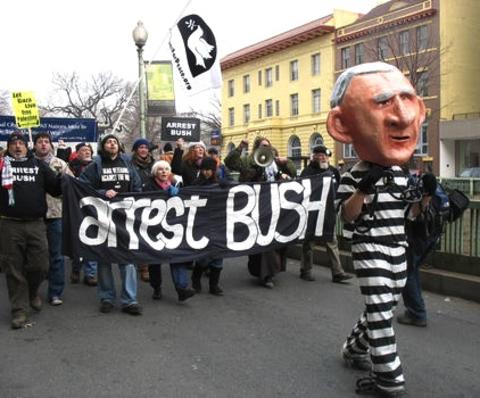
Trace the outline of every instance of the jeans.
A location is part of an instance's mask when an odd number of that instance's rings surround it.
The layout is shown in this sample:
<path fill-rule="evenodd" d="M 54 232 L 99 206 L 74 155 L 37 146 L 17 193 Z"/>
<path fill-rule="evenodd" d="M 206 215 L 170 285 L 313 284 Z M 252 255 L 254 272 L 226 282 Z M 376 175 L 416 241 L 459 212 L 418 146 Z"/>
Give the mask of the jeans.
<path fill-rule="evenodd" d="M 204 268 L 210 267 L 214 268 L 223 269 L 223 258 L 212 258 L 206 257 L 208 258 L 203 258 L 195 262 L 201 267 Z"/>
<path fill-rule="evenodd" d="M 407 255 L 408 263 L 406 284 L 402 292 L 403 301 L 407 311 L 407 314 L 412 318 L 420 320 L 426 320 L 426 309 L 422 294 L 419 269 L 421 257 L 412 254 Z"/>
<path fill-rule="evenodd" d="M 187 263 L 178 263 L 174 264 L 170 264 L 170 266 L 172 281 L 176 289 L 184 289 L 188 287 L 189 282 L 187 268 Z M 161 269 L 161 264 L 152 264 L 148 266 L 149 270 L 150 284 L 153 289 L 161 287 L 162 282 Z"/>
<path fill-rule="evenodd" d="M 46 221 L 49 256 L 49 267 L 47 279 L 48 279 L 48 298 L 49 300 L 55 297 L 61 297 L 63 293 L 65 284 L 65 265 L 64 258 L 62 254 L 62 219 L 58 218 L 53 219 L 49 219 Z"/>
<path fill-rule="evenodd" d="M 133 264 L 118 264 L 120 272 L 122 286 L 120 300 L 122 306 L 126 306 L 137 303 L 137 275 L 135 267 Z M 98 277 L 97 294 L 100 300 L 113 302 L 116 297 L 116 293 L 112 269 L 112 264 L 106 264 L 98 263 Z"/>
<path fill-rule="evenodd" d="M 86 277 L 93 278 L 96 276 L 97 270 L 97 262 L 95 261 L 89 261 L 85 259 L 82 259 L 79 258 L 72 260 L 72 270 L 75 271 L 80 272 L 83 265 L 84 271 L 84 276 Z"/>

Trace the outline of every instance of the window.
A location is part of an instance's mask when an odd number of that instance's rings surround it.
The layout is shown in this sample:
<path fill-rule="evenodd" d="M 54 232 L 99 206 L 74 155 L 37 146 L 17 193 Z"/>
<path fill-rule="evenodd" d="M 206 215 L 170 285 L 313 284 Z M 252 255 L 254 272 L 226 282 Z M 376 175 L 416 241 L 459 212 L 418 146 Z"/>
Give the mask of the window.
<path fill-rule="evenodd" d="M 319 89 L 316 89 L 312 90 L 312 113 L 319 113 L 320 111 L 320 102 L 321 90 Z"/>
<path fill-rule="evenodd" d="M 258 119 L 262 119 L 262 104 L 258 104 Z"/>
<path fill-rule="evenodd" d="M 312 152 L 313 148 L 316 146 L 320 145 L 324 145 L 323 137 L 317 132 L 314 132 L 311 137 L 310 140 L 310 152 Z"/>
<path fill-rule="evenodd" d="M 311 65 L 312 75 L 319 75 L 320 73 L 320 53 L 316 53 L 311 56 Z"/>
<path fill-rule="evenodd" d="M 288 156 L 292 158 L 293 158 L 293 162 L 294 162 L 297 169 L 301 169 L 301 143 L 300 139 L 296 136 L 292 136 L 289 140 L 288 149 Z"/>
<path fill-rule="evenodd" d="M 250 92 L 250 75 L 247 75 L 243 76 L 243 92 L 246 93 Z"/>
<path fill-rule="evenodd" d="M 356 157 L 356 154 L 352 144 L 351 143 L 349 144 L 343 144 L 343 157 L 346 158 L 352 158 Z"/>
<path fill-rule="evenodd" d="M 265 117 L 272 117 L 273 115 L 273 103 L 272 99 L 267 99 L 265 102 Z"/>
<path fill-rule="evenodd" d="M 279 116 L 280 112 L 280 104 L 279 100 L 276 100 L 275 103 L 275 115 L 278 116 Z"/>
<path fill-rule="evenodd" d="M 378 58 L 379 60 L 383 60 L 387 58 L 388 56 L 388 47 L 389 49 L 388 42 L 388 38 L 386 37 L 382 37 L 378 39 Z"/>
<path fill-rule="evenodd" d="M 243 107 L 243 120 L 244 124 L 248 124 L 250 120 L 250 104 L 244 104 Z"/>
<path fill-rule="evenodd" d="M 420 96 L 425 97 L 429 95 L 428 84 L 428 72 L 425 71 L 423 72 L 418 73 L 418 77 L 416 87 L 417 94 Z"/>
<path fill-rule="evenodd" d="M 234 95 L 234 81 L 233 79 L 228 81 L 228 95 L 229 97 L 233 97 Z"/>
<path fill-rule="evenodd" d="M 344 69 L 349 67 L 350 65 L 350 48 L 348 47 L 341 49 L 341 68 Z"/>
<path fill-rule="evenodd" d="M 232 107 L 228 109 L 229 123 L 229 127 L 230 127 L 234 126 L 235 122 L 234 117 L 234 108 Z"/>
<path fill-rule="evenodd" d="M 291 113 L 290 111 L 291 116 L 298 116 L 299 112 L 298 95 L 299 94 L 291 94 L 290 97 Z"/>
<path fill-rule="evenodd" d="M 267 87 L 271 87 L 273 84 L 273 72 L 272 68 L 267 68 L 265 71 L 265 86 Z"/>
<path fill-rule="evenodd" d="M 428 122 L 424 122 L 422 125 L 417 144 L 415 151 L 415 154 L 420 155 L 427 155 L 428 153 L 428 137 L 427 133 L 428 127 Z"/>
<path fill-rule="evenodd" d="M 364 62 L 364 45 L 361 43 L 354 45 L 355 57 L 355 63 L 356 65 L 361 64 Z"/>
<path fill-rule="evenodd" d="M 278 81 L 279 81 L 280 77 L 280 70 L 279 65 L 276 65 L 275 68 L 275 80 Z"/>
<path fill-rule="evenodd" d="M 424 25 L 425 26 L 420 26 L 416 28 L 416 43 L 417 49 L 418 51 L 423 50 L 425 50 L 428 46 L 428 27 Z"/>
<path fill-rule="evenodd" d="M 401 55 L 405 55 L 410 53 L 410 38 L 409 31 L 403 31 L 399 33 L 399 45 L 400 53 Z"/>
<path fill-rule="evenodd" d="M 295 81 L 298 80 L 299 75 L 298 66 L 298 60 L 295 60 L 290 62 L 290 79 L 291 81 Z"/>
<path fill-rule="evenodd" d="M 258 85 L 261 86 L 262 84 L 262 71 L 260 71 L 262 70 L 258 71 Z"/>

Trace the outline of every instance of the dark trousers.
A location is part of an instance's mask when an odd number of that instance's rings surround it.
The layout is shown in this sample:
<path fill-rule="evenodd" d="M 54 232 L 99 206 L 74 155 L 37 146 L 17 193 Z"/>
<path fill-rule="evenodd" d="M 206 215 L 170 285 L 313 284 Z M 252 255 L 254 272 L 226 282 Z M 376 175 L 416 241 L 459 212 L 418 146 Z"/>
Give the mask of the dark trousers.
<path fill-rule="evenodd" d="M 45 278 L 49 263 L 49 258 L 46 227 L 43 219 L 28 221 L 21 221 L 6 219 L 0 219 L 0 256 L 2 267 L 5 273 L 12 314 L 18 312 L 26 312 L 29 306 L 29 301 L 34 298 L 38 291 L 39 286 Z"/>
<path fill-rule="evenodd" d="M 421 320 L 426 320 L 427 316 L 426 313 L 426 309 L 422 294 L 420 276 L 419 268 L 421 264 L 419 257 L 411 253 L 407 249 L 407 277 L 406 284 L 402 292 L 402 297 L 408 314 L 411 318 Z"/>

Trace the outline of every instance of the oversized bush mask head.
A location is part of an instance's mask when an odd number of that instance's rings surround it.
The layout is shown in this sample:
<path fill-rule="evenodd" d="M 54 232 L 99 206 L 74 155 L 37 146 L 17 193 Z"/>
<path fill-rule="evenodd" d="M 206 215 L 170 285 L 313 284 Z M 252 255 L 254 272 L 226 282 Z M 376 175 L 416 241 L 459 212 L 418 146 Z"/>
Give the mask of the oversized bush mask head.
<path fill-rule="evenodd" d="M 327 131 L 336 140 L 343 143 L 351 143 L 360 159 L 384 166 L 399 165 L 403 164 L 410 159 L 416 147 L 419 131 L 425 117 L 425 107 L 422 99 L 417 94 L 408 80 L 396 67 L 380 62 L 357 65 L 344 71 L 339 77 L 334 87 L 331 100 L 331 108 L 327 120 Z"/>

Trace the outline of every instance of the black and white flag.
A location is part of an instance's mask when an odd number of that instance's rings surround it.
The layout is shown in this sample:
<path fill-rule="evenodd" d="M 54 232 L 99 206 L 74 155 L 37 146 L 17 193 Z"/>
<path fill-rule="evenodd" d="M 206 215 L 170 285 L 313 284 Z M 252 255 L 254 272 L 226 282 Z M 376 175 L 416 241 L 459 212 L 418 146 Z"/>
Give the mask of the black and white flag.
<path fill-rule="evenodd" d="M 87 185 L 73 178 L 65 176 L 63 187 L 63 212 L 64 254 L 71 256 L 111 263 L 150 263 L 183 262 L 208 257 L 219 258 L 241 256 L 269 250 L 294 243 L 305 238 L 328 241 L 332 241 L 336 216 L 334 208 L 334 189 L 332 178 L 328 175 L 281 182 L 250 183 L 234 185 L 228 188 L 215 187 L 207 188 L 203 186 L 182 188 L 178 196 L 169 197 L 164 191 L 120 194 L 111 200 L 99 195 Z"/>
<path fill-rule="evenodd" d="M 217 47 L 215 38 L 213 32 L 201 17 L 195 14 L 191 14 L 182 18 L 171 30 L 169 46 L 172 54 L 172 60 L 178 79 L 188 95 L 193 95 L 206 90 L 222 87 L 222 80 L 220 66 L 217 54 Z"/>

